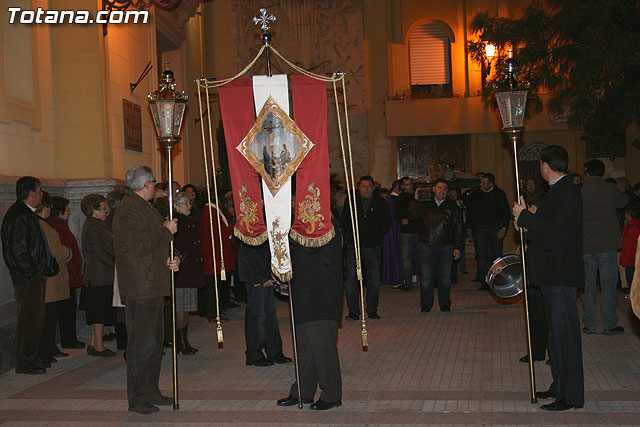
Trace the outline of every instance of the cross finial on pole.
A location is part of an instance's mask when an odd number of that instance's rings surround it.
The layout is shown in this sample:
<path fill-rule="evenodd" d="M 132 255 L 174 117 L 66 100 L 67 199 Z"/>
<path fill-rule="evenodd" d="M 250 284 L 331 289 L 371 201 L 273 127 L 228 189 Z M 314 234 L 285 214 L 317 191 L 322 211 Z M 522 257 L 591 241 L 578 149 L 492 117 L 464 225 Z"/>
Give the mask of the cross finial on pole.
<path fill-rule="evenodd" d="M 276 21 L 276 16 L 272 14 L 269 16 L 266 8 L 260 8 L 260 15 L 253 17 L 254 25 L 261 23 L 261 31 L 268 31 L 270 28 L 269 23 L 272 23 Z"/>

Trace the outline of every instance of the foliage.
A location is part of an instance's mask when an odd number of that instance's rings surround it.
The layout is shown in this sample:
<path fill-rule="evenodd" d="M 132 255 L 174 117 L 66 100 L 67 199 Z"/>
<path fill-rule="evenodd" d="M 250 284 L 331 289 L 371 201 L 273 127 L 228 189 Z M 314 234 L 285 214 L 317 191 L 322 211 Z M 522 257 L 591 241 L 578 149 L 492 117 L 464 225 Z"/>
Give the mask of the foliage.
<path fill-rule="evenodd" d="M 633 123 L 640 123 L 640 20 L 640 0 L 547 0 L 544 5 L 535 3 L 526 8 L 521 18 L 490 17 L 487 11 L 477 14 L 470 25 L 471 32 L 478 35 L 479 40 L 468 43 L 468 53 L 474 61 L 481 64 L 485 60 L 484 45 L 489 42 L 497 46 L 497 56 L 494 61 L 498 67 L 503 67 L 509 47 L 514 50 L 521 79 L 530 83 L 530 102 L 527 109 L 533 115 L 543 111 L 539 94 L 546 90 L 551 95 L 547 106 L 552 112 L 560 114 L 569 107 L 569 125 L 583 128 L 582 139 L 597 152 L 612 155 L 624 154 L 626 128 Z M 495 83 L 500 73 L 492 73 L 483 92 L 484 101 L 495 104 L 489 87 Z M 640 141 L 634 141 L 634 145 L 640 149 Z"/>

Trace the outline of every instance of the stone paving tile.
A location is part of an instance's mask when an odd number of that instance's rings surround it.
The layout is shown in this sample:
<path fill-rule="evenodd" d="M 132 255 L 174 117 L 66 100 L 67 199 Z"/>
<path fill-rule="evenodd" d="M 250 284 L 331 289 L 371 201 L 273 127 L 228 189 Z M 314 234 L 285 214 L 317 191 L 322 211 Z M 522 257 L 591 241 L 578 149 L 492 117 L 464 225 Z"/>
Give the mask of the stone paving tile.
<path fill-rule="evenodd" d="M 191 342 L 201 350 L 196 356 L 179 358 L 180 384 L 180 412 L 165 407 L 158 413 L 145 416 L 128 412 L 126 400 L 126 371 L 122 358 L 100 359 L 90 357 L 83 351 L 71 351 L 71 356 L 54 365 L 46 376 L 30 377 L 7 373 L 0 376 L 0 424 L 11 426 L 169 425 L 202 426 L 265 426 L 274 425 L 319 426 L 376 425 L 386 426 L 457 425 L 640 425 L 640 349 L 639 324 L 630 313 L 628 300 L 619 299 L 619 316 L 628 333 L 620 336 L 583 335 L 586 401 L 584 410 L 553 414 L 545 413 L 530 403 L 528 366 L 517 361 L 526 351 L 522 302 L 499 304 L 487 293 L 477 291 L 474 283 L 463 281 L 452 290 L 453 305 L 451 313 L 419 313 L 419 290 L 404 292 L 382 287 L 379 320 L 367 322 L 370 346 L 369 351 L 361 351 L 359 322 L 344 322 L 339 332 L 339 346 L 343 379 L 343 408 L 319 413 L 275 406 L 275 400 L 286 394 L 293 378 L 293 365 L 279 365 L 267 368 L 248 367 L 244 365 L 243 313 L 241 309 L 230 312 L 231 322 L 223 325 L 225 341 L 222 350 L 217 347 L 215 327 L 196 317 L 192 317 Z M 277 301 L 285 353 L 292 355 L 287 303 Z M 172 394 L 171 356 L 164 357 L 160 387 L 166 395 Z M 551 381 L 550 368 L 543 363 L 535 363 L 537 389 L 546 389 Z"/>

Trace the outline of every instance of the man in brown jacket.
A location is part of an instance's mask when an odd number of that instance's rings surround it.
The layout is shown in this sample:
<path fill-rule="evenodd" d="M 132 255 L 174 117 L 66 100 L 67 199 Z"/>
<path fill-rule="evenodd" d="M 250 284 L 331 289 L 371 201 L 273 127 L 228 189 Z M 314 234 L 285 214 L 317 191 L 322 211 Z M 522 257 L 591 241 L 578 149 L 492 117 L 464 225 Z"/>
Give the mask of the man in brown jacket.
<path fill-rule="evenodd" d="M 164 221 L 161 215 L 148 202 L 153 199 L 156 181 L 150 168 L 143 166 L 129 168 L 125 177 L 127 190 L 115 214 L 113 225 L 116 260 L 120 296 L 125 305 L 126 321 L 128 334 L 127 355 L 127 386 L 129 410 L 140 413 L 149 413 L 159 411 L 157 405 L 172 405 L 173 399 L 161 395 L 158 386 L 162 355 L 164 331 L 164 320 L 163 315 L 164 297 L 170 295 L 170 283 L 168 271 L 162 266 L 167 265 L 170 270 L 178 271 L 179 259 L 171 261 L 168 257 L 172 236 L 177 230 L 177 221 Z"/>

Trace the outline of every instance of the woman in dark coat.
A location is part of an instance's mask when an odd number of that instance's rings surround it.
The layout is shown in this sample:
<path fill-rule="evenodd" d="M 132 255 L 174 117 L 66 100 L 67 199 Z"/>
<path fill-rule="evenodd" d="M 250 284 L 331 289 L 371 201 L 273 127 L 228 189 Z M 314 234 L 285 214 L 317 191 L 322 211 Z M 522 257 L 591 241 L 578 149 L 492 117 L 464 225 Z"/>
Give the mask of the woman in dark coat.
<path fill-rule="evenodd" d="M 70 298 L 62 302 L 59 308 L 58 317 L 61 347 L 67 349 L 79 349 L 84 348 L 85 344 L 78 340 L 76 329 L 77 297 L 77 290 L 83 286 L 82 263 L 82 258 L 77 240 L 68 225 L 69 216 L 71 212 L 69 199 L 61 197 L 53 197 L 51 205 L 51 214 L 47 220 L 57 231 L 63 245 L 70 248 L 73 256 L 67 265 L 69 278 Z"/>
<path fill-rule="evenodd" d="M 174 246 L 181 258 L 181 266 L 179 271 L 175 273 L 176 335 L 178 351 L 185 355 L 194 355 L 198 349 L 191 347 L 187 336 L 188 332 L 189 312 L 198 310 L 198 288 L 204 287 L 204 259 L 200 236 L 197 225 L 198 220 L 190 216 L 192 204 L 186 193 L 177 193 L 173 198 L 175 217 L 178 221 L 178 230 L 174 237 Z"/>
<path fill-rule="evenodd" d="M 87 295 L 86 314 L 87 324 L 92 325 L 92 335 L 91 342 L 87 349 L 87 353 L 92 356 L 111 357 L 116 356 L 115 352 L 105 347 L 103 343 L 103 335 L 104 325 L 115 325 L 116 313 L 112 303 L 115 262 L 115 258 L 113 234 L 106 223 L 109 209 L 105 198 L 98 194 L 89 194 L 82 199 L 81 206 L 83 213 L 87 216 L 82 233 L 82 249 L 85 259 L 84 281 Z"/>

